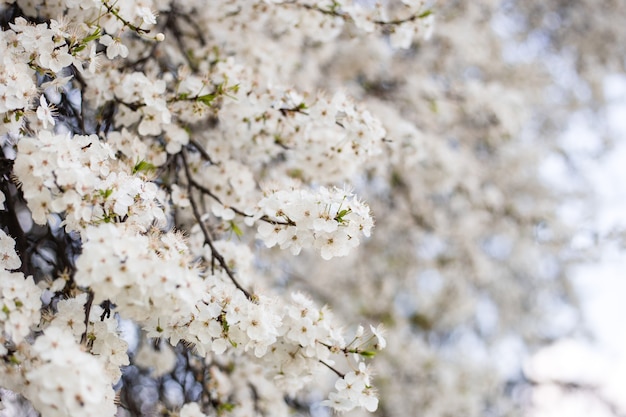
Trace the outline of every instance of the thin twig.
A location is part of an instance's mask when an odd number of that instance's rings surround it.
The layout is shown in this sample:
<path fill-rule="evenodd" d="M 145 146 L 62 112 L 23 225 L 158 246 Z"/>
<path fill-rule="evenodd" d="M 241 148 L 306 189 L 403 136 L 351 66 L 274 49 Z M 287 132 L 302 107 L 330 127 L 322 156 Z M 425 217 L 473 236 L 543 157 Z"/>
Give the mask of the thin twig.
<path fill-rule="evenodd" d="M 203 193 L 209 196 L 219 203 L 219 204 L 224 205 L 219 197 L 216 195 L 210 190 L 204 186 L 193 179 L 192 177 L 188 176 L 188 181 L 190 185 L 196 188 L 202 192 Z"/>
<path fill-rule="evenodd" d="M 226 273 L 236 287 L 241 291 L 242 291 L 248 300 L 252 301 L 256 298 L 239 284 L 231 269 L 228 266 L 223 256 L 218 252 L 213 243 L 210 233 L 201 217 L 197 204 L 192 194 L 193 188 L 191 175 L 187 161 L 186 155 L 186 151 L 183 149 L 181 156 L 183 160 L 184 169 L 188 180 L 188 190 L 189 198 L 194 215 L 202 231 L 204 238 L 204 243 L 208 245 L 211 251 L 212 259 L 217 260 L 219 264 Z"/>
<path fill-rule="evenodd" d="M 341 378 L 344 378 L 345 376 L 346 375 L 342 373 L 324 361 L 320 359 L 319 358 L 319 362 L 324 365 L 336 374 Z"/>
<path fill-rule="evenodd" d="M 170 30 L 172 32 L 177 45 L 182 53 L 189 66 L 194 72 L 198 72 L 198 65 L 193 60 L 186 48 L 185 43 L 182 37 L 182 32 L 178 24 L 178 20 L 176 17 L 175 13 L 168 13 L 167 18 L 165 25 L 165 28 Z"/>
<path fill-rule="evenodd" d="M 88 330 L 89 322 L 89 318 L 92 305 L 94 299 L 94 295 L 93 291 L 89 290 L 88 294 L 88 298 L 86 303 L 84 307 L 85 311 L 85 321 L 84 319 L 85 326 L 85 330 L 82 336 L 81 337 L 81 344 L 84 344 L 86 342 Z"/>
<path fill-rule="evenodd" d="M 119 14 L 119 10 L 114 7 L 117 2 L 116 1 L 113 5 L 109 5 L 108 1 L 103 1 L 102 4 L 107 10 L 110 13 L 122 23 L 122 24 L 138 34 L 139 35 L 144 35 L 150 33 L 150 30 L 141 28 L 131 23 L 124 18 Z"/>
<path fill-rule="evenodd" d="M 193 146 L 201 155 L 204 159 L 212 165 L 216 165 L 216 164 L 212 159 L 208 153 L 201 144 L 194 139 L 189 139 L 189 144 Z"/>
<path fill-rule="evenodd" d="M 223 206 L 225 206 L 221 200 L 216 194 L 206 187 L 195 180 L 190 173 L 187 177 L 189 184 L 203 193 L 207 195 Z M 275 225 L 295 226 L 296 224 L 292 220 L 284 221 L 274 220 L 270 218 L 266 215 L 265 215 L 261 217 L 260 216 L 259 220 Z M 235 207 L 227 206 L 237 214 L 244 217 L 253 217 L 253 215 L 245 212 Z M 197 149 L 202 149 L 201 147 Z"/>
<path fill-rule="evenodd" d="M 329 16 L 338 17 L 345 20 L 351 19 L 350 15 L 337 8 L 327 8 L 329 9 L 322 8 L 316 5 L 302 4 L 295 0 L 287 2 L 283 2 L 282 4 L 289 5 L 293 5 L 324 14 Z M 396 19 L 387 21 L 381 20 L 373 20 L 372 23 L 381 26 L 389 26 L 398 25 L 427 17 L 433 13 L 432 10 L 427 10 L 420 13 L 416 13 L 404 19 Z"/>

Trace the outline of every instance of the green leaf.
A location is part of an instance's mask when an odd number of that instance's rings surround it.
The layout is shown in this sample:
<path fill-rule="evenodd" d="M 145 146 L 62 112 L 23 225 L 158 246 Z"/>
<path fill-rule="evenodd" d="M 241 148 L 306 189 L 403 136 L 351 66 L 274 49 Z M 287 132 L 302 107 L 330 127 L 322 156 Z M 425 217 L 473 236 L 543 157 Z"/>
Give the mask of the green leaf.
<path fill-rule="evenodd" d="M 205 94 L 207 95 L 203 95 L 196 98 L 196 101 L 200 102 L 208 106 L 210 106 L 217 96 L 216 94 Z"/>
<path fill-rule="evenodd" d="M 420 19 L 424 18 L 434 13 L 433 12 L 432 10 L 427 10 L 424 12 L 417 16 Z"/>
<path fill-rule="evenodd" d="M 102 33 L 99 27 L 95 29 L 95 31 L 83 39 L 82 42 L 85 44 L 94 40 L 99 39 L 102 35 Z"/>
<path fill-rule="evenodd" d="M 226 313 L 222 313 L 219 318 L 219 320 L 222 326 L 222 330 L 225 335 L 228 333 L 229 329 L 229 325 L 226 319 L 225 314 Z"/>
<path fill-rule="evenodd" d="M 99 190 L 99 193 L 101 197 L 106 200 L 113 192 L 113 189 L 109 189 L 111 188 L 104 190 Z"/>
<path fill-rule="evenodd" d="M 234 410 L 236 406 L 235 404 L 229 403 L 222 403 L 217 406 L 217 411 L 220 416 L 223 412 L 230 412 Z"/>
<path fill-rule="evenodd" d="M 359 351 L 358 354 L 362 356 L 367 358 L 371 358 L 375 356 L 376 354 L 376 352 L 374 351 Z"/>
<path fill-rule="evenodd" d="M 349 209 L 343 209 L 345 210 L 341 210 L 335 217 L 335 220 L 340 223 L 344 222 L 343 217 L 352 211 Z"/>
<path fill-rule="evenodd" d="M 133 174 L 135 174 L 139 172 L 147 172 L 156 170 L 156 166 L 146 161 L 142 160 L 138 162 L 137 162 L 133 168 L 132 173 Z"/>
<path fill-rule="evenodd" d="M 231 221 L 229 222 L 230 230 L 232 230 L 238 238 L 243 236 L 243 232 L 239 227 L 234 221 Z"/>

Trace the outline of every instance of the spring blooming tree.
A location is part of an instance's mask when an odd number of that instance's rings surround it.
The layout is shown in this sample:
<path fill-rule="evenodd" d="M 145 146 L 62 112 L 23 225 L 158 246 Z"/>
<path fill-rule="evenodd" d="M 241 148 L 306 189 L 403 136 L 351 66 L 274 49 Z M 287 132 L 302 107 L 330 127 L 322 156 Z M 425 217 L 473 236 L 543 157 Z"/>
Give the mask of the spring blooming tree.
<path fill-rule="evenodd" d="M 595 8 L 541 2 L 456 2 L 331 0 L 118 0 L 0 0 L 0 259 L 0 381 L 4 402 L 33 408 L 44 416 L 170 415 L 183 417 L 329 414 L 328 408 L 354 415 L 408 416 L 515 415 L 523 398 L 524 377 L 518 359 L 537 346 L 562 336 L 570 328 L 552 319 L 572 307 L 565 275 L 575 255 L 568 245 L 571 233 L 557 214 L 560 198 L 543 183 L 537 169 L 546 155 L 565 154 L 552 137 L 570 108 L 583 104 L 584 96 L 560 95 L 552 80 L 560 77 L 540 55 L 506 58 L 530 30 L 545 30 L 555 46 L 553 57 L 563 57 L 571 35 L 539 16 L 572 18 Z M 589 53 L 580 73 L 597 85 Z"/>
<path fill-rule="evenodd" d="M 287 414 L 302 390 L 321 390 L 328 397 L 320 403 L 341 412 L 359 408 L 372 412 L 379 406 L 368 360 L 386 344 L 380 327 L 348 325 L 302 292 L 281 290 L 262 273 L 263 252 L 257 245 L 276 247 L 291 256 L 310 251 L 325 260 L 349 255 L 371 232 L 374 222 L 370 208 L 351 190 L 349 181 L 383 150 L 387 132 L 378 118 L 342 90 L 321 91 L 288 78 L 300 57 L 293 53 L 303 45 L 323 48 L 341 36 L 388 35 L 393 47 L 408 47 L 415 35 L 428 32 L 431 11 L 421 2 L 405 2 L 393 7 L 323 1 L 265 2 L 247 1 L 201 2 L 133 1 L 2 2 L 0 96 L 3 226 L 0 237 L 2 259 L 0 311 L 0 379 L 3 387 L 25 397 L 43 416 L 113 416 L 120 408 L 144 413 L 146 405 L 132 399 L 130 379 L 121 382 L 123 366 L 150 370 L 155 378 L 175 371 L 177 349 L 198 385 L 185 390 L 183 401 L 153 401 L 153 411 L 178 411 L 181 416 Z M 126 321 L 140 331 L 141 347 L 129 357 L 128 341 L 120 336 L 119 322 Z M 276 45 L 264 45 L 264 38 L 284 39 L 290 45 L 282 52 Z"/>

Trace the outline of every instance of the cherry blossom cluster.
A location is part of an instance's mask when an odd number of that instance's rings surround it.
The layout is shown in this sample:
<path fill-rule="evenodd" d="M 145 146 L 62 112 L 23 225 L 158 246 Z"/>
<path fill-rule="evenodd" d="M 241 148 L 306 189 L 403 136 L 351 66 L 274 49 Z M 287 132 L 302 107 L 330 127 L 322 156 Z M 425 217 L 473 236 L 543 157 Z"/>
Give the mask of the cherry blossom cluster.
<path fill-rule="evenodd" d="M 240 89 L 224 99 L 218 111 L 219 121 L 217 128 L 195 137 L 211 157 L 210 164 L 200 152 L 186 154 L 185 161 L 189 168 L 187 181 L 192 187 L 211 197 L 205 200 L 213 214 L 227 221 L 233 220 L 236 212 L 250 212 L 262 197 L 255 182 L 255 174 L 267 164 L 273 164 L 273 170 L 269 175 L 278 179 L 286 174 L 304 180 L 315 179 L 326 183 L 344 180 L 354 175 L 360 166 L 381 153 L 385 133 L 381 123 L 366 110 L 358 107 L 342 93 L 336 93 L 330 101 L 320 94 L 309 107 L 301 95 L 292 90 L 284 91 L 280 95 L 275 91 L 258 92 L 254 90 L 245 93 Z M 178 201 L 182 191 L 176 184 L 172 189 Z M 180 207 L 189 206 L 188 199 L 182 198 Z M 165 135 L 169 148 L 173 142 Z M 239 73 L 240 81 L 246 78 Z M 327 198 L 324 194 L 316 198 Z"/>
<path fill-rule="evenodd" d="M 145 234 L 134 231 L 131 225 L 116 226 L 110 223 L 88 227 L 83 234 L 85 240 L 82 254 L 78 259 L 75 280 L 78 285 L 91 288 L 96 304 L 108 299 L 115 302 L 117 311 L 125 317 L 142 321 L 151 320 L 155 327 L 168 328 L 170 322 L 174 324 L 180 322 L 190 314 L 198 294 L 203 293 L 203 282 L 185 258 L 185 247 L 175 233 L 163 234 L 153 233 Z"/>
<path fill-rule="evenodd" d="M 368 33 L 374 32 L 379 28 L 386 28 L 390 33 L 389 37 L 392 47 L 402 49 L 408 49 L 418 33 L 424 38 L 430 38 L 433 28 L 433 17 L 426 1 L 422 0 L 402 0 L 401 7 L 393 2 L 376 2 L 373 7 L 369 4 L 353 0 L 344 1 L 325 1 L 319 2 L 314 6 L 309 6 L 350 20 L 358 28 Z"/>
<path fill-rule="evenodd" d="M 0 42 L 3 52 L 3 59 L 0 65 L 0 112 L 3 116 L 0 133 L 10 133 L 16 136 L 24 126 L 27 119 L 33 122 L 40 118 L 46 127 L 48 123 L 55 124 L 50 115 L 48 104 L 43 96 L 39 101 L 41 105 L 36 115 L 30 115 L 27 111 L 31 109 L 32 103 L 39 92 L 35 79 L 36 69 L 53 77 L 56 73 L 60 73 L 62 69 L 74 64 L 81 68 L 80 62 L 77 57 L 83 36 L 87 38 L 88 34 L 83 26 L 75 32 L 76 37 L 72 39 L 65 24 L 54 20 L 36 25 L 30 24 L 26 19 L 19 17 L 10 26 L 12 30 L 0 32 Z M 44 84 L 42 87 L 61 87 L 70 80 L 66 77 L 59 78 Z"/>
<path fill-rule="evenodd" d="M 339 378 L 335 384 L 337 389 L 331 396 L 343 395 L 346 399 L 341 403 L 330 401 L 323 403 L 340 411 L 346 411 L 360 407 L 364 409 L 375 410 L 378 405 L 375 389 L 369 384 L 357 392 L 358 387 L 349 387 L 340 382 L 346 377 L 350 380 L 352 371 L 358 370 L 359 377 L 368 382 L 373 374 L 361 359 L 374 354 L 378 341 L 384 344 L 384 340 L 378 331 L 378 336 L 363 333 L 356 335 L 349 344 L 335 345 L 329 348 L 335 358 L 340 353 L 339 360 L 327 359 L 323 361 L 310 356 L 311 350 L 307 353 L 291 339 L 282 341 L 271 347 L 273 352 L 263 357 L 256 363 L 249 361 L 243 361 L 244 357 L 230 357 L 236 364 L 234 372 L 224 370 L 219 360 L 211 369 L 212 381 L 211 387 L 214 400 L 220 403 L 246 395 L 245 384 L 254 384 L 257 397 L 262 395 L 263 401 L 258 405 L 264 413 L 271 411 L 273 415 L 286 416 L 290 413 L 280 398 L 285 395 L 294 396 L 303 386 L 325 379 L 324 374 L 328 372 L 328 368 L 333 368 L 338 374 Z M 289 309 L 289 314 L 295 318 L 295 312 L 308 317 L 318 314 L 329 315 L 330 311 L 326 308 L 319 310 L 305 297 L 295 292 L 292 300 L 294 304 Z M 317 329 L 318 323 L 323 321 L 321 316 L 312 326 L 292 329 L 293 336 L 311 338 L 311 334 L 303 335 Z M 322 357 L 328 357 L 328 347 L 325 343 L 318 341 L 315 348 Z M 253 412 L 249 407 L 250 401 L 241 401 L 237 401 L 245 408 L 239 411 L 243 414 Z M 347 366 L 349 370 L 344 375 L 339 370 Z M 319 328 L 318 336 L 326 332 Z M 344 392 L 347 388 L 352 390 L 350 394 Z M 268 373 L 268 367 L 275 370 Z M 372 346 L 374 338 L 376 343 Z"/>
<path fill-rule="evenodd" d="M 357 335 L 351 343 L 347 344 L 339 328 L 335 326 L 332 313 L 326 308 L 318 309 L 307 297 L 294 293 L 291 303 L 286 304 L 276 297 L 257 295 L 248 298 L 231 283 L 225 272 L 207 274 L 190 262 L 186 245 L 181 236 L 171 233 L 132 234 L 121 225 L 104 224 L 86 229 L 83 251 L 77 262 L 76 284 L 92 289 L 95 303 L 108 299 L 116 305 L 116 312 L 142 325 L 148 336 L 168 339 L 173 346 L 182 340 L 193 345 L 199 355 L 239 355 L 248 352 L 262 364 L 263 375 L 275 379 L 277 387 L 292 395 L 305 386 L 313 374 L 326 370 L 325 366 L 333 363 L 333 356 L 341 352 L 357 355 L 356 364 L 367 375 L 359 356 L 366 349 L 357 346 L 371 345 L 372 336 Z M 361 393 L 369 399 L 351 396 L 341 403 L 345 408 L 350 400 L 353 407 L 362 406 L 375 410 L 372 387 L 368 384 Z M 245 262 L 239 257 L 237 271 L 246 272 Z M 116 337 L 112 336 L 114 348 L 106 351 L 120 352 Z M 118 353 L 116 365 L 123 364 L 126 358 Z M 83 330 L 84 326 L 73 329 L 76 336 Z M 94 348 L 103 337 L 95 335 Z M 216 247 L 224 248 L 229 245 L 216 243 Z"/>
<path fill-rule="evenodd" d="M 268 248 L 277 245 L 282 249 L 288 249 L 296 256 L 302 249 L 312 247 L 319 251 L 323 259 L 345 256 L 354 248 L 359 245 L 362 236 L 369 236 L 374 223 L 368 206 L 359 200 L 350 192 L 344 189 L 320 187 L 316 193 L 303 189 L 286 190 L 282 189 L 270 190 L 258 204 L 259 209 L 255 216 L 267 216 L 269 220 L 258 225 L 258 235 Z"/>
<path fill-rule="evenodd" d="M 121 377 L 120 366 L 128 364 L 127 345 L 117 336 L 115 320 L 108 319 L 108 331 L 97 328 L 107 325 L 99 320 L 91 322 L 96 328 L 89 334 L 92 341 L 91 354 L 84 351 L 78 343 L 86 328 L 80 318 L 84 313 L 83 309 L 87 296 L 84 292 L 80 297 L 60 301 L 57 306 L 57 313 L 48 326 L 44 319 L 40 324 L 43 286 L 35 284 L 32 276 L 25 278 L 22 272 L 8 272 L 4 267 L 15 267 L 21 264 L 13 248 L 14 241 L 0 230 L 0 244 L 10 249 L 4 252 L 9 255 L 7 261 L 0 270 L 0 342 L 0 354 L 10 359 L 14 366 L 0 368 L 0 374 L 6 387 L 21 393 L 45 416 L 110 416 L 115 413 L 114 396 L 111 384 Z M 33 330 L 40 330 L 41 324 L 47 327 L 31 346 L 27 339 Z M 105 346 L 117 346 L 113 350 Z M 116 351 L 117 356 L 110 352 Z"/>
<path fill-rule="evenodd" d="M 47 77 L 47 81 L 38 86 L 44 89 L 52 89 L 50 93 L 65 88 L 72 77 L 63 75 L 63 70 L 71 66 L 84 75 L 95 73 L 99 64 L 98 43 L 106 48 L 106 54 L 109 59 L 128 56 L 129 50 L 118 34 L 123 33 L 127 36 L 129 32 L 142 35 L 154 40 L 163 40 L 163 34 L 146 36 L 157 21 L 153 12 L 154 6 L 152 1 L 114 3 L 97 0 L 82 2 L 69 0 L 56 2 L 34 1 L 19 1 L 19 6 L 24 13 L 31 16 L 39 16 L 50 21 L 34 25 L 22 17 L 18 17 L 10 25 L 11 30 L 0 32 L 0 42 L 3 52 L 3 58 L 0 64 L 0 113 L 3 117 L 0 124 L 0 133 L 10 133 L 17 136 L 28 122 L 42 121 L 45 128 L 48 124 L 55 125 L 46 98 L 40 97 L 40 105 L 35 115 L 28 113 L 39 91 L 36 81 L 37 72 Z M 127 27 L 132 30 L 124 32 Z"/>
<path fill-rule="evenodd" d="M 86 229 L 83 251 L 77 262 L 76 284 L 93 289 L 96 304 L 106 297 L 115 303 L 117 312 L 142 324 L 150 336 L 169 338 L 173 346 L 182 338 L 194 344 L 198 352 L 204 355 L 210 351 L 220 354 L 230 347 L 242 347 L 244 351 L 252 351 L 256 357 L 266 356 L 269 345 L 280 344 L 285 349 L 300 350 L 305 357 L 327 360 L 334 346 L 341 350 L 345 345 L 339 331 L 335 329 L 330 311 L 316 309 L 312 302 L 302 295 L 293 295 L 293 304 L 282 305 L 277 298 L 255 295 L 252 301 L 233 286 L 223 272 L 208 279 L 203 278 L 204 273 L 190 262 L 185 242 L 179 235 L 173 233 L 161 234 L 156 232 L 146 235 L 139 233 L 133 234 L 112 223 Z M 237 271 L 246 271 L 245 262 L 239 257 Z M 73 329 L 76 337 L 84 331 L 84 326 Z M 271 353 L 275 359 L 279 355 L 275 346 Z M 284 352 L 285 362 L 291 356 Z M 224 244 L 215 243 L 217 247 L 224 248 Z"/>
<path fill-rule="evenodd" d="M 117 119 L 118 126 L 122 126 L 127 127 L 138 122 L 137 132 L 143 136 L 155 136 L 162 133 L 162 126 L 170 124 L 171 120 L 171 115 L 167 107 L 167 104 L 163 95 L 166 89 L 166 84 L 164 80 L 159 80 L 155 81 L 150 79 L 143 73 L 138 72 L 134 72 L 129 74 L 121 74 L 121 79 L 116 84 L 113 91 L 116 98 L 131 107 L 136 103 L 141 103 L 136 111 L 130 111 L 123 113 Z"/>
<path fill-rule="evenodd" d="M 363 362 L 360 362 L 357 370 L 349 372 L 341 379 L 336 382 L 335 387 L 337 391 L 330 394 L 329 399 L 322 402 L 338 411 L 349 411 L 358 406 L 360 406 L 371 412 L 375 411 L 378 406 L 378 399 L 375 395 L 370 381 L 371 376 Z"/>
<path fill-rule="evenodd" d="M 105 0 L 90 0 L 86 1 L 64 0 L 53 2 L 42 0 L 29 0 L 27 1 L 18 1 L 19 6 L 23 9 L 24 13 L 30 16 L 41 16 L 45 18 L 55 18 L 66 14 L 68 22 L 90 23 L 96 21 L 98 26 L 102 28 L 109 34 L 117 34 L 129 25 L 141 34 L 148 33 L 156 22 L 156 17 L 153 11 L 156 5 L 153 0 L 132 1 L 123 3 Z M 11 3 L 9 0 L 4 3 Z"/>
<path fill-rule="evenodd" d="M 42 304 L 40 298 L 42 291 L 35 283 L 32 276 L 26 277 L 20 272 L 10 272 L 20 267 L 21 262 L 15 250 L 15 241 L 0 229 L 0 342 L 0 355 L 7 355 L 7 350 L 4 342 L 10 341 L 14 344 L 20 344 L 31 332 L 34 327 L 39 324 Z"/>
<path fill-rule="evenodd" d="M 337 38 L 346 30 L 355 28 L 363 34 L 388 32 L 392 47 L 407 49 L 416 37 L 428 38 L 432 34 L 433 26 L 433 18 L 430 7 L 433 2 L 421 0 L 403 0 L 399 2 L 364 2 L 356 0 L 338 0 L 252 1 L 235 1 L 221 0 L 216 2 L 212 20 L 216 23 L 212 31 L 223 34 L 236 31 L 243 22 L 251 24 L 253 30 L 262 25 L 271 30 L 273 34 L 296 33 L 306 41 L 329 42 Z M 235 13 L 240 16 L 242 20 L 229 20 L 224 18 Z"/>
<path fill-rule="evenodd" d="M 34 282 L 32 277 L 25 278 L 23 273 L 19 272 L 10 272 L 2 268 L 0 271 L 0 341 L 6 342 L 7 338 L 15 344 L 20 344 L 30 333 L 32 328 L 39 324 L 41 306 L 42 304 L 40 298 L 42 291 Z M 0 346 L 0 355 L 4 355 L 8 352 L 3 342 Z"/>
<path fill-rule="evenodd" d="M 173 371 L 177 358 L 174 350 L 187 349 L 188 360 L 207 365 L 210 401 L 235 415 L 255 414 L 259 408 L 278 416 L 290 413 L 285 399 L 320 381 L 319 375 L 337 375 L 336 390 L 325 404 L 342 411 L 360 407 L 372 412 L 378 405 L 367 360 L 386 343 L 377 329 L 348 338 L 328 306 L 320 308 L 301 292 L 287 297 L 259 272 L 257 254 L 251 250 L 256 240 L 298 254 L 304 248 L 315 248 L 324 260 L 345 256 L 370 234 L 374 222 L 368 206 L 347 190 L 326 186 L 351 180 L 365 164 L 383 153 L 386 132 L 381 121 L 343 92 L 310 94 L 315 89 L 275 77 L 280 73 L 247 63 L 247 56 L 268 60 L 264 45 L 245 51 L 249 44 L 224 34 L 241 29 L 241 40 L 257 31 L 274 36 L 301 31 L 296 41 L 328 42 L 339 37 L 349 25 L 369 33 L 368 19 L 386 36 L 394 26 L 424 22 L 426 6 L 407 3 L 405 21 L 397 22 L 394 9 L 366 8 L 355 2 L 218 1 L 209 8 L 152 0 L 124 1 L 22 0 L 0 1 L 9 23 L 0 33 L 0 139 L 2 162 L 0 206 L 21 211 L 13 223 L 0 231 L 0 342 L 0 379 L 2 386 L 24 395 L 43 416 L 113 416 L 116 411 L 113 385 L 119 382 L 127 365 L 154 367 L 155 377 Z M 133 356 L 119 330 L 119 320 L 131 321 L 147 340 Z M 211 9 L 205 33 L 182 19 L 185 13 L 202 15 Z M 179 415 L 204 415 L 197 403 L 184 404 Z M 304 185 L 280 187 L 262 192 L 259 182 L 292 184 L 297 180 Z M 235 226 L 237 215 L 257 231 L 249 234 Z M 24 244 L 19 232 L 36 234 L 43 230 L 50 232 Z M 227 240 L 223 226 L 228 223 L 242 241 Z M 162 341 L 158 352 L 152 348 L 154 338 Z M 191 36 L 189 48 L 180 46 Z"/>
<path fill-rule="evenodd" d="M 23 137 L 18 144 L 18 153 L 15 163 L 15 172 L 20 182 L 34 221 L 39 224 L 45 224 L 49 215 L 55 213 L 64 214 L 64 222 L 68 230 L 81 230 L 89 224 L 123 220 L 145 229 L 155 221 L 159 222 L 164 220 L 164 214 L 159 199 L 163 199 L 163 194 L 153 182 L 146 181 L 140 177 L 145 166 L 140 160 L 134 165 L 117 164 L 111 147 L 94 135 L 86 136 L 63 134 L 56 135 L 48 131 L 40 131 L 37 138 Z"/>
<path fill-rule="evenodd" d="M 239 209 L 253 207 L 260 197 L 253 174 L 249 167 L 234 159 L 226 159 L 217 164 L 207 165 L 199 153 L 189 155 L 186 160 L 189 165 L 190 176 L 187 180 L 204 190 L 211 190 L 211 197 L 207 202 L 213 214 L 226 221 L 234 219 L 236 213 L 233 208 Z M 178 205 L 189 205 L 188 199 L 183 199 Z M 177 197 L 181 195 L 180 187 L 175 190 Z"/>
<path fill-rule="evenodd" d="M 325 182 L 338 182 L 351 178 L 361 165 L 381 153 L 385 132 L 380 121 L 372 116 L 370 112 L 356 105 L 343 93 L 339 92 L 328 99 L 323 93 L 310 98 L 305 94 L 289 89 L 281 93 L 274 88 L 270 91 L 252 91 L 245 97 L 245 103 L 230 101 L 224 103 L 219 129 L 223 136 L 215 146 L 226 146 L 232 156 L 249 164 L 265 163 L 276 160 L 282 155 L 287 156 L 283 169 L 288 175 L 306 180 L 314 179 Z M 249 143 L 248 137 L 254 138 L 254 143 Z M 260 147 L 265 152 L 257 152 Z"/>
<path fill-rule="evenodd" d="M 24 363 L 24 368 L 31 368 L 25 374 L 25 388 L 22 392 L 24 396 L 30 400 L 35 408 L 40 411 L 42 415 L 54 417 L 69 416 L 91 416 L 95 417 L 114 416 L 116 409 L 114 402 L 114 392 L 111 385 L 111 381 L 98 357 L 84 351 L 74 339 L 70 331 L 54 326 L 49 326 L 36 340 L 29 352 L 30 358 L 23 358 L 31 363 Z"/>
<path fill-rule="evenodd" d="M 112 383 L 116 383 L 121 378 L 121 367 L 130 364 L 127 352 L 129 344 L 120 337 L 117 329 L 118 325 L 117 320 L 109 315 L 107 316 L 101 307 L 96 305 L 91 308 L 88 325 L 83 321 L 77 321 L 76 317 L 81 317 L 89 295 L 83 292 L 76 296 L 58 301 L 56 305 L 56 313 L 50 321 L 49 326 L 71 333 L 76 343 L 80 344 L 83 339 L 87 341 L 89 352 L 96 356 L 103 366 L 107 376 Z"/>

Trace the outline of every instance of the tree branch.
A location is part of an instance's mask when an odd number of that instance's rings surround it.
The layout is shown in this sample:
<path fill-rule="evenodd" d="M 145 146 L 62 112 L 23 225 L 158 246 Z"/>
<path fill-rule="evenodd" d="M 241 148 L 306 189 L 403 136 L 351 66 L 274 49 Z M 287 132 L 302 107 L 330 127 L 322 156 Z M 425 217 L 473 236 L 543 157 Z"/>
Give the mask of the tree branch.
<path fill-rule="evenodd" d="M 189 198 L 194 215 L 202 231 L 204 238 L 204 243 L 210 247 L 212 259 L 216 260 L 231 280 L 236 287 L 238 289 L 243 292 L 248 300 L 253 301 L 257 298 L 240 285 L 231 269 L 228 266 L 223 256 L 218 252 L 213 243 L 210 233 L 201 217 L 197 204 L 192 194 L 193 190 L 192 179 L 187 161 L 186 152 L 183 148 L 181 155 L 183 162 L 184 168 L 188 181 L 188 190 Z"/>

